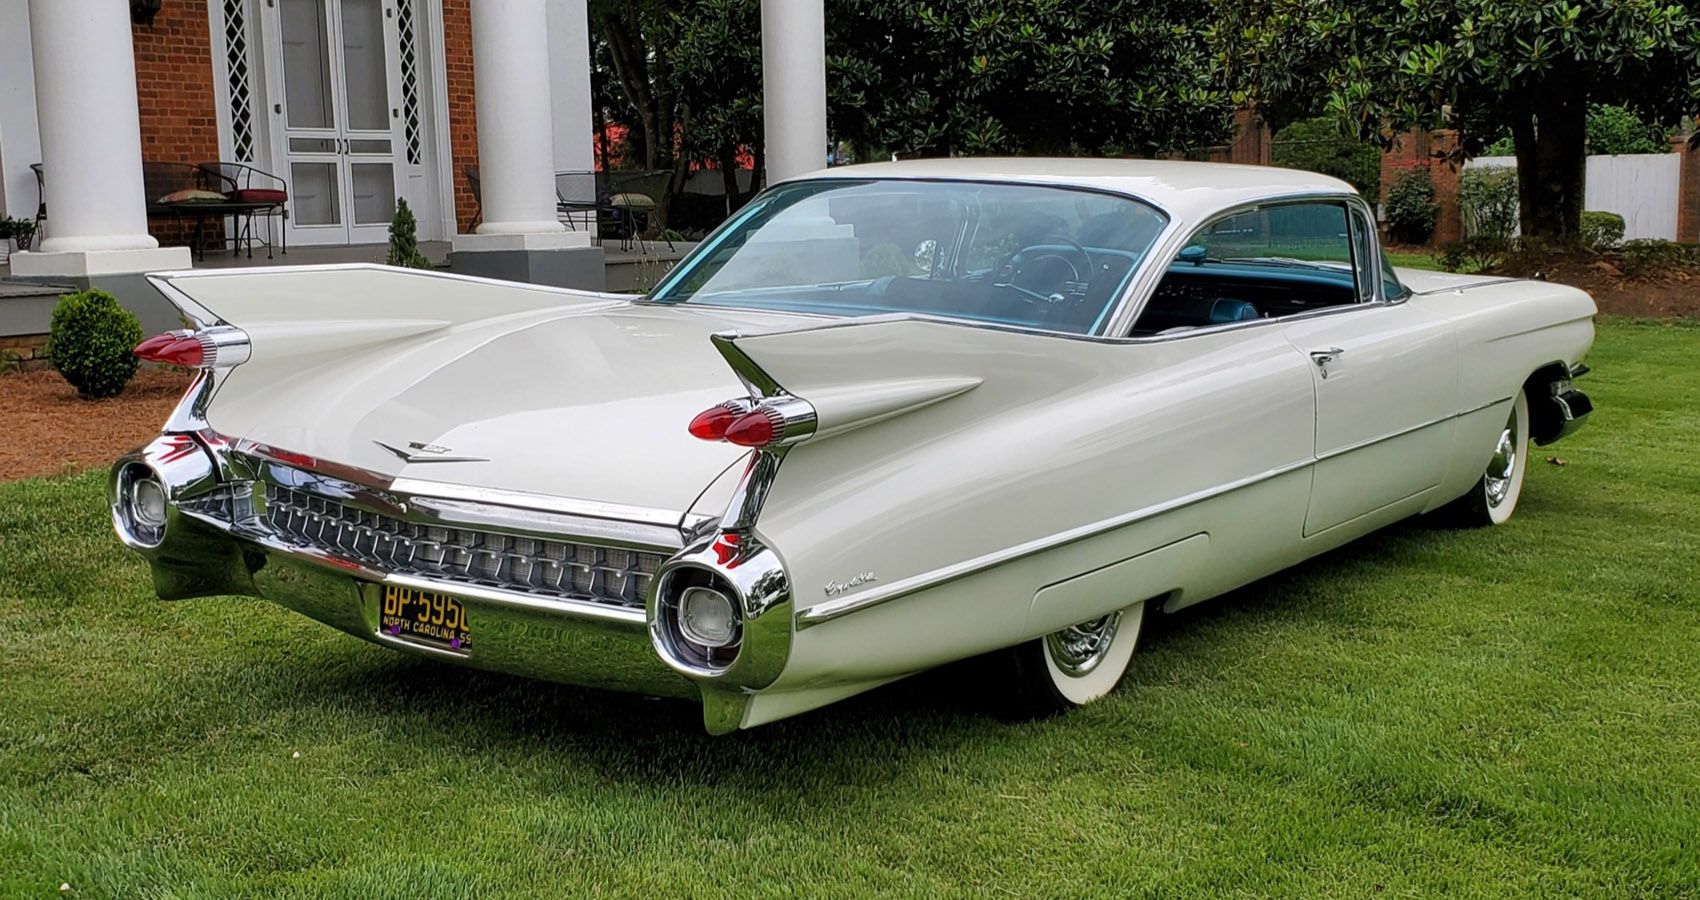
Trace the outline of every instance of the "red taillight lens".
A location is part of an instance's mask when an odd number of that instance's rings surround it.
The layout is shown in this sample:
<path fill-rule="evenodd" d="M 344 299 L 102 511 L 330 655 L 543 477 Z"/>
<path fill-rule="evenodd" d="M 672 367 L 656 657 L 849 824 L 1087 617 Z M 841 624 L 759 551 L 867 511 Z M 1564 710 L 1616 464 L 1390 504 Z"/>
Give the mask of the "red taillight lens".
<path fill-rule="evenodd" d="M 204 350 L 201 341 L 191 334 L 183 332 L 169 332 L 145 340 L 134 349 L 133 354 L 144 361 L 164 363 L 189 368 L 199 368 L 204 360 Z"/>
<path fill-rule="evenodd" d="M 779 415 L 768 408 L 759 408 L 751 412 L 739 416 L 728 425 L 725 431 L 725 439 L 734 444 L 746 447 L 763 447 L 773 442 L 779 423 Z"/>
<path fill-rule="evenodd" d="M 722 403 L 703 411 L 693 418 L 688 427 L 689 433 L 695 437 L 708 441 L 719 441 L 725 439 L 728 428 L 740 415 L 742 411 L 729 404 Z"/>

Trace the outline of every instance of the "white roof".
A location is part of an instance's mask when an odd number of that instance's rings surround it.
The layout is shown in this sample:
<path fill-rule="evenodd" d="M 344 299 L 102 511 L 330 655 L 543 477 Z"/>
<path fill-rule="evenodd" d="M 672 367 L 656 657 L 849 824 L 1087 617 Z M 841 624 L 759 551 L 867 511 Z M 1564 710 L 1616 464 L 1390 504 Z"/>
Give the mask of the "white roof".
<path fill-rule="evenodd" d="M 983 180 L 1093 188 L 1128 194 L 1154 202 L 1181 219 L 1194 220 L 1210 216 L 1224 208 L 1262 200 L 1309 194 L 1356 194 L 1356 190 L 1344 181 L 1320 174 L 1273 167 L 1163 160 L 1034 157 L 1030 158 L 942 158 L 873 163 L 819 170 L 797 178 L 879 178 Z"/>

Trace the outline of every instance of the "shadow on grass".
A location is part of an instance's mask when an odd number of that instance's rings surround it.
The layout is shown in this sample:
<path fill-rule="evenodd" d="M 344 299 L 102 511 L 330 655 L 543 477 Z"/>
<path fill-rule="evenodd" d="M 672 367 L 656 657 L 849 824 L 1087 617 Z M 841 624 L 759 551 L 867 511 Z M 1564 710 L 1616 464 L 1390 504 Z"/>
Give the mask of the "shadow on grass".
<path fill-rule="evenodd" d="M 871 759 L 898 766 L 911 755 L 945 753 L 964 742 L 1068 730 L 1068 717 L 1032 722 L 1013 721 L 1002 714 L 997 665 L 987 657 L 967 660 L 918 675 L 813 712 L 729 736 L 714 738 L 703 732 L 698 704 L 552 684 L 369 650 L 335 668 L 300 671 L 300 661 L 268 660 L 278 671 L 260 680 L 288 685 L 265 702 L 336 712 L 417 740 L 502 755 L 543 753 L 591 766 L 614 778 L 659 778 L 706 782 L 745 778 L 767 782 L 797 778 L 851 785 L 885 777 Z M 1255 628 L 1274 618 L 1326 616 L 1313 602 L 1330 581 L 1366 564 L 1383 563 L 1403 545 L 1436 532 L 1424 525 L 1403 523 L 1206 603 L 1162 618 L 1145 638 L 1147 650 L 1179 653 L 1209 640 L 1207 624 Z"/>
<path fill-rule="evenodd" d="M 1098 728 L 1098 718 L 1086 714 L 1023 722 L 1003 716 L 1001 672 L 989 658 L 971 659 L 929 671 L 813 712 L 721 738 L 704 733 L 698 704 L 567 686 L 469 669 L 398 654 L 338 636 L 297 645 L 281 637 L 226 644 L 204 665 L 142 682 L 134 695 L 103 704 L 102 739 L 84 742 L 43 763 L 49 771 L 70 772 L 103 764 L 110 775 L 138 774 L 150 758 L 215 746 L 210 734 L 235 734 L 266 745 L 303 738 L 334 741 L 350 734 L 371 734 L 384 743 L 427 755 L 447 753 L 466 759 L 470 768 L 495 767 L 517 773 L 542 792 L 591 770 L 622 789 L 646 784 L 736 788 L 741 796 L 782 799 L 791 791 L 878 786 L 905 772 L 950 766 L 966 747 L 995 744 L 1017 754 L 1088 753 L 1096 741 L 1065 739 L 1079 729 Z M 1410 524 L 1393 527 L 1204 604 L 1163 618 L 1143 638 L 1144 665 L 1123 689 L 1124 702 L 1173 655 L 1228 658 L 1214 648 L 1228 634 L 1266 633 L 1271 622 L 1325 627 L 1338 619 L 1327 607 L 1329 585 L 1366 567 L 1387 566 L 1407 546 L 1433 539 L 1434 529 Z M 1131 734 L 1134 752 L 1162 753 L 1160 734 Z M 112 758 L 108 742 L 123 744 L 128 752 Z"/>

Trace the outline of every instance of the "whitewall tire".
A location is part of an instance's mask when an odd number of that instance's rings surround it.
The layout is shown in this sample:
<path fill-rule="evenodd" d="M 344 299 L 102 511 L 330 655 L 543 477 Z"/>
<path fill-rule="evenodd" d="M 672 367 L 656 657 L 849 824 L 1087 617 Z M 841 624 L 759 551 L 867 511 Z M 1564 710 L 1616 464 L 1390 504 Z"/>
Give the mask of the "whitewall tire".
<path fill-rule="evenodd" d="M 1519 392 L 1504 427 L 1498 434 L 1493 454 L 1484 472 L 1468 493 L 1447 506 L 1445 510 L 1456 524 L 1467 527 L 1497 526 L 1506 523 L 1514 512 L 1521 494 L 1529 463 L 1530 435 L 1530 420 L 1528 400 L 1525 392 Z"/>
<path fill-rule="evenodd" d="M 1146 618 L 1146 603 L 1142 601 L 1103 617 L 1066 628 L 1013 648 L 1015 711 L 1025 715 L 1047 715 L 1091 703 L 1111 693 L 1125 677 Z"/>

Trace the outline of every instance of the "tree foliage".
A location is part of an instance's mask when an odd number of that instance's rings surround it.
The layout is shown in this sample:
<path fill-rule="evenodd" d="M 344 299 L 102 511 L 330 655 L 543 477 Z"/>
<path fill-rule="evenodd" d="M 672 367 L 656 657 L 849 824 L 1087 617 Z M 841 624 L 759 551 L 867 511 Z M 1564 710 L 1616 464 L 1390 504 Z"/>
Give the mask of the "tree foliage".
<path fill-rule="evenodd" d="M 929 0 L 837 0 L 827 5 L 829 134 L 856 147 L 864 160 L 891 152 L 907 155 L 992 154 L 1147 154 L 1213 144 L 1228 136 L 1233 103 L 1206 38 L 1211 0 Z M 590 0 L 594 58 L 601 77 L 619 87 L 614 119 L 632 123 L 631 154 L 643 168 L 673 170 L 668 199 L 678 196 L 691 161 L 710 161 L 728 173 L 744 150 L 762 167 L 760 0 Z M 733 207 L 742 200 L 729 177 Z"/>
<path fill-rule="evenodd" d="M 836 57 L 831 80 L 841 83 L 831 111 L 833 132 L 860 144 L 912 155 L 1056 154 L 1147 154 L 1215 143 L 1227 136 L 1233 104 L 1204 38 L 1212 14 L 1209 0 L 1028 0 L 1019 3 L 1008 0 L 840 0 L 829 5 L 829 52 Z"/>
<path fill-rule="evenodd" d="M 1363 195 L 1373 200 L 1379 196 L 1382 158 L 1381 150 L 1373 143 L 1360 138 L 1354 130 L 1347 132 L 1339 121 L 1323 116 L 1295 121 L 1274 133 L 1271 149 L 1272 162 L 1279 166 L 1329 175 L 1351 183 Z"/>
<path fill-rule="evenodd" d="M 1353 123 L 1364 136 L 1385 136 L 1388 131 L 1435 126 L 1448 114 L 1455 123 L 1492 122 L 1510 126 L 1518 160 L 1523 234 L 1570 240 L 1577 236 L 1582 205 L 1587 113 L 1591 104 L 1621 105 L 1652 126 L 1670 126 L 1700 104 L 1700 21 L 1694 0 L 1398 0 L 1221 0 L 1221 19 L 1212 32 L 1222 65 L 1249 98 L 1282 115 L 1321 109 Z M 1464 126 L 1464 148 L 1468 153 L 1496 135 Z"/>

